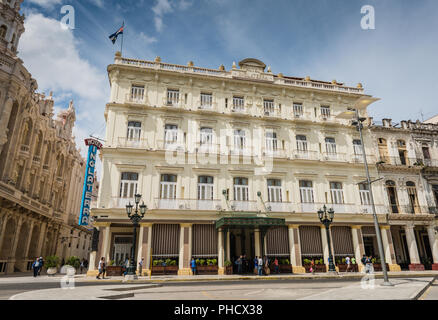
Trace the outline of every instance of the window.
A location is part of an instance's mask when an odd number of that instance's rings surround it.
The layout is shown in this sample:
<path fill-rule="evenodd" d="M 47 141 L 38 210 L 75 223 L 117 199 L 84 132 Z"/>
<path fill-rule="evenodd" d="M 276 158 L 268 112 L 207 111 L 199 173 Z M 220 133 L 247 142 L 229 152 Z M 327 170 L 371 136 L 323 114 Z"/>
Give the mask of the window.
<path fill-rule="evenodd" d="M 166 124 L 165 127 L 165 144 L 167 145 L 171 144 L 175 144 L 177 141 L 178 132 L 177 125 L 171 124 Z"/>
<path fill-rule="evenodd" d="M 199 176 L 198 179 L 198 199 L 201 200 L 213 200 L 213 177 L 209 176 Z"/>
<path fill-rule="evenodd" d="M 276 132 L 269 131 L 265 133 L 266 146 L 266 150 L 269 151 L 276 151 L 277 149 L 278 142 L 277 140 L 277 136 Z"/>
<path fill-rule="evenodd" d="M 402 165 L 407 165 L 407 157 L 406 144 L 404 140 L 397 140 L 398 151 L 401 164 Z"/>
<path fill-rule="evenodd" d="M 206 93 L 201 93 L 201 108 L 204 109 L 210 109 L 212 106 L 212 94 Z"/>
<path fill-rule="evenodd" d="M 246 140 L 245 135 L 245 131 L 241 129 L 237 129 L 235 130 L 234 131 L 234 147 L 241 150 L 244 149 Z"/>
<path fill-rule="evenodd" d="M 121 175 L 120 191 L 120 195 L 119 193 L 120 198 L 134 198 L 134 196 L 137 192 L 138 174 L 139 173 L 127 172 L 123 172 Z"/>
<path fill-rule="evenodd" d="M 294 117 L 301 117 L 303 114 L 303 107 L 302 103 L 293 103 L 293 109 Z"/>
<path fill-rule="evenodd" d="M 264 107 L 264 111 L 265 115 L 269 115 L 274 113 L 274 101 L 272 100 L 264 100 L 263 103 Z"/>
<path fill-rule="evenodd" d="M 237 201 L 248 201 L 249 199 L 248 180 L 249 179 L 245 178 L 237 177 L 238 178 L 234 178 L 234 200 Z"/>
<path fill-rule="evenodd" d="M 242 97 L 233 97 L 233 110 L 238 111 L 243 111 L 244 109 L 244 98 Z"/>
<path fill-rule="evenodd" d="M 138 140 L 140 139 L 141 131 L 141 122 L 135 121 L 129 121 L 128 124 L 127 136 L 128 140 Z"/>
<path fill-rule="evenodd" d="M 144 96 L 144 86 L 132 85 L 131 90 L 131 100 L 134 101 L 142 101 Z"/>
<path fill-rule="evenodd" d="M 423 156 L 425 160 L 430 160 L 431 158 L 428 145 L 425 143 L 423 143 L 422 148 Z"/>
<path fill-rule="evenodd" d="M 328 106 L 321 106 L 320 111 L 321 109 L 321 115 L 323 118 L 327 118 L 330 117 L 330 107 Z"/>
<path fill-rule="evenodd" d="M 409 182 L 406 182 L 407 191 L 409 200 L 409 204 L 408 213 L 415 213 L 419 211 L 418 202 L 417 192 L 416 190 L 415 183 L 411 181 L 407 181 Z"/>
<path fill-rule="evenodd" d="M 369 188 L 368 184 L 362 183 L 359 184 L 359 189 L 361 204 L 364 205 L 370 205 L 371 203 Z"/>
<path fill-rule="evenodd" d="M 380 160 L 381 161 L 389 163 L 389 157 L 388 152 L 386 139 L 382 138 L 378 138 L 378 144 Z"/>
<path fill-rule="evenodd" d="M 336 154 L 336 143 L 334 138 L 327 137 L 329 138 L 325 138 L 326 150 L 327 153 L 330 154 Z"/>
<path fill-rule="evenodd" d="M 172 174 L 162 174 L 161 176 L 160 189 L 160 198 L 163 199 L 176 199 L 176 186 L 177 176 Z"/>
<path fill-rule="evenodd" d="M 361 145 L 361 140 L 357 139 L 355 139 L 354 138 L 353 143 L 354 154 L 358 156 L 359 155 L 363 155 L 362 144 Z"/>
<path fill-rule="evenodd" d="M 387 180 L 389 181 L 386 181 L 386 186 L 388 197 L 388 198 L 392 213 L 399 213 L 398 204 L 398 199 L 395 184 L 395 182 L 391 180 Z"/>
<path fill-rule="evenodd" d="M 169 89 L 167 91 L 167 105 L 177 105 L 179 101 L 179 90 Z"/>
<path fill-rule="evenodd" d="M 333 204 L 343 204 L 344 202 L 342 186 L 342 183 L 338 182 L 330 182 L 330 189 L 331 199 Z"/>
<path fill-rule="evenodd" d="M 313 190 L 313 186 L 312 181 L 300 180 L 299 182 L 300 194 L 300 198 L 302 203 L 313 203 L 314 201 Z"/>
<path fill-rule="evenodd" d="M 3 24 L 0 28 L 0 38 L 3 38 L 3 40 L 6 36 L 7 31 L 7 27 L 4 25 Z"/>
<path fill-rule="evenodd" d="M 297 146 L 297 150 L 301 152 L 306 152 L 308 150 L 307 145 L 307 143 L 306 136 L 302 135 L 297 135 L 296 138 Z"/>
<path fill-rule="evenodd" d="M 277 179 L 269 179 L 267 180 L 268 190 L 268 202 L 282 202 L 282 195 L 281 184 L 281 180 Z"/>
<path fill-rule="evenodd" d="M 212 145 L 213 141 L 213 129 L 208 127 L 202 127 L 200 130 L 200 143 L 201 147 L 203 145 L 209 146 L 207 145 Z"/>

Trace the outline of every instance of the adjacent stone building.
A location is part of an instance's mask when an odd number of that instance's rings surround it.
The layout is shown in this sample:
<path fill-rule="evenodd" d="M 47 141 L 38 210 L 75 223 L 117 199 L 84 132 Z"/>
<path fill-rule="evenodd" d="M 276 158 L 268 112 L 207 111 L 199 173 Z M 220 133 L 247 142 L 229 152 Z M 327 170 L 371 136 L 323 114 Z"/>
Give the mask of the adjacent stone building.
<path fill-rule="evenodd" d="M 264 63 L 256 59 L 244 59 L 227 71 L 222 65 L 217 69 L 197 67 L 190 61 L 187 66 L 165 63 L 158 57 L 153 61 L 127 59 L 116 53 L 114 64 L 107 66 L 112 92 L 105 111 L 107 126 L 104 146 L 101 151 L 103 167 L 97 206 L 92 212 L 99 235 L 99 245 L 92 257 L 103 257 L 115 264 L 121 264 L 130 254 L 133 228 L 124 208 L 129 202 L 133 205 L 135 193 L 140 193 L 148 209 L 137 235 L 136 259 L 145 258 L 144 273 L 148 273 L 159 260 L 176 261 L 178 274 L 190 274 L 189 259 L 218 259 L 218 273 L 225 273 L 225 260 L 233 261 L 244 253 L 251 262 L 254 256 L 266 255 L 279 258 L 295 272 L 306 272 L 310 258 L 321 261 L 325 272 L 329 253 L 325 228 L 321 225 L 316 212 L 325 204 L 335 210 L 335 219 L 330 229 L 331 243 L 338 268 L 346 256 L 355 257 L 359 262 L 363 254 L 378 256 L 369 192 L 366 184 L 361 139 L 351 121 L 341 116 L 349 107 L 357 108 L 361 117 L 366 118 L 364 132 L 365 149 L 370 168 L 377 214 L 380 224 L 386 260 L 390 270 L 422 268 L 419 254 L 415 255 L 413 230 L 390 215 L 392 202 L 388 201 L 387 179 L 403 183 L 410 192 L 399 195 L 403 199 L 397 216 L 414 222 L 418 236 L 429 244 L 430 250 L 421 251 L 432 261 L 426 268 L 438 263 L 436 237 L 433 226 L 435 216 L 429 208 L 427 190 L 422 187 L 422 168 L 409 168 L 397 162 L 395 166 L 404 172 L 392 171 L 380 162 L 377 142 L 381 129 L 373 125 L 366 107 L 376 99 L 364 93 L 363 86 L 349 87 L 334 80 L 330 82 L 274 74 Z M 401 255 L 400 236 L 403 230 L 409 230 L 408 240 L 410 256 Z M 388 131 L 386 139 L 412 141 L 410 130 L 397 135 Z M 414 207 L 410 206 L 413 201 L 410 182 L 415 184 L 417 194 Z M 412 150 L 405 148 L 405 159 L 417 157 Z M 90 266 L 90 274 L 95 273 L 97 259 Z"/>
<path fill-rule="evenodd" d="M 85 167 L 84 162 L 76 146 L 72 132 L 75 120 L 75 109 L 72 102 L 54 118 L 52 93 L 48 96 L 36 92 L 37 82 L 23 65 L 23 61 L 17 55 L 18 40 L 24 31 L 24 16 L 19 13 L 21 1 L 13 1 L 0 2 L 0 164 L 0 273 L 7 273 L 30 270 L 32 260 L 38 256 L 46 256 L 55 254 L 64 259 L 72 255 L 87 258 L 90 246 L 91 234 L 86 228 L 78 227 L 78 218 Z"/>

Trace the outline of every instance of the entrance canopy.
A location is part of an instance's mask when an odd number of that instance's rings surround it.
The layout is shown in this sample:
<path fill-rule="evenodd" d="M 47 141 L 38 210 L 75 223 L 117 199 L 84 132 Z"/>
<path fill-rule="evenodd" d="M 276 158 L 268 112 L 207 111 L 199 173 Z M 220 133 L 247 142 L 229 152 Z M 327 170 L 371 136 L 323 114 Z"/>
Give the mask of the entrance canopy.
<path fill-rule="evenodd" d="M 256 217 L 225 217 L 216 221 L 216 228 L 261 228 L 281 226 L 285 226 L 285 219 L 278 218 Z"/>

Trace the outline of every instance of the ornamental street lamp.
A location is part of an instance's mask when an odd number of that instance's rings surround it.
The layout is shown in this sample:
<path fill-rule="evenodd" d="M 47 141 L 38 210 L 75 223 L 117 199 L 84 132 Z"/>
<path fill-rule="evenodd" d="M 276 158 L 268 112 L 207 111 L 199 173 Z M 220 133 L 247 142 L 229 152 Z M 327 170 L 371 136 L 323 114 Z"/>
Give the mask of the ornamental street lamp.
<path fill-rule="evenodd" d="M 334 217 L 334 211 L 331 207 L 327 212 L 327 209 L 325 205 L 324 205 L 322 210 L 318 210 L 318 216 L 321 222 L 326 228 L 326 233 L 328 245 L 329 253 L 329 272 L 336 273 L 336 269 L 334 264 L 333 261 L 333 257 L 331 247 L 330 234 L 329 229 L 330 225 L 333 221 Z"/>
<path fill-rule="evenodd" d="M 133 205 L 129 202 L 126 206 L 126 211 L 128 216 L 132 222 L 134 227 L 133 234 L 133 242 L 131 250 L 131 255 L 130 264 L 127 270 L 127 277 L 133 279 L 137 279 L 136 270 L 136 261 L 135 257 L 136 243 L 137 234 L 136 230 L 139 224 L 139 223 L 146 213 L 147 207 L 143 201 L 141 205 L 139 203 L 141 198 L 141 194 L 135 194 L 134 198 L 135 202 L 135 210 L 133 214 L 132 211 Z M 138 209 L 138 208 L 140 208 L 140 215 Z"/>

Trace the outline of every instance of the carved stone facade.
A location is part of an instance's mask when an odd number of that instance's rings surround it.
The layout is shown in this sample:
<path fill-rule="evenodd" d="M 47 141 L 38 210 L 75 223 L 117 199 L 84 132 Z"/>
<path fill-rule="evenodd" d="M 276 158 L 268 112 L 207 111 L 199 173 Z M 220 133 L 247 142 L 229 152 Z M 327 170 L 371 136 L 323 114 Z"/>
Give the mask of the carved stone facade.
<path fill-rule="evenodd" d="M 31 262 L 37 256 L 57 255 L 63 259 L 73 255 L 86 259 L 90 245 L 91 235 L 88 230 L 77 225 L 85 166 L 84 160 L 77 149 L 72 132 L 75 120 L 75 109 L 72 103 L 54 119 L 52 93 L 47 97 L 43 94 L 36 93 L 37 83 L 23 65 L 23 61 L 17 57 L 16 47 L 20 36 L 24 30 L 23 23 L 24 17 L 19 13 L 21 1 L 3 1 L 0 5 L 0 31 L 6 29 L 7 33 L 0 33 L 0 125 L 0 273 L 29 270 Z"/>

